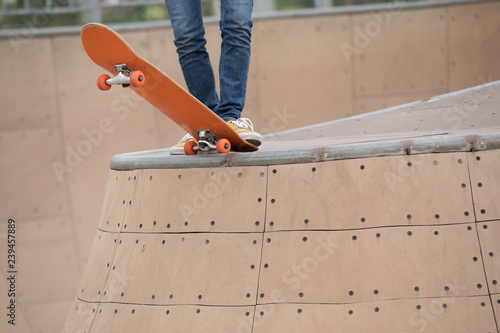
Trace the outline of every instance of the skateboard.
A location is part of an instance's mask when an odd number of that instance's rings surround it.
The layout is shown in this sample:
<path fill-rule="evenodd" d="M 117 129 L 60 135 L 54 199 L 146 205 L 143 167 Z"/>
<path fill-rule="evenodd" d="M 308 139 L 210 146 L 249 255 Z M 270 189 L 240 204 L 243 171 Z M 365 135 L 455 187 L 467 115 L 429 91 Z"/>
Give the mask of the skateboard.
<path fill-rule="evenodd" d="M 88 23 L 81 29 L 81 38 L 85 51 L 94 62 L 112 75 L 104 74 L 97 77 L 97 87 L 102 90 L 108 90 L 114 85 L 119 85 L 133 90 L 198 140 L 198 145 L 190 140 L 184 147 L 185 154 L 193 155 L 199 152 L 212 152 L 227 153 L 231 151 L 256 151 L 258 147 L 246 141 L 238 134 L 223 120 L 187 91 L 159 69 L 137 54 L 121 36 L 113 30 L 106 26 L 98 23 Z"/>

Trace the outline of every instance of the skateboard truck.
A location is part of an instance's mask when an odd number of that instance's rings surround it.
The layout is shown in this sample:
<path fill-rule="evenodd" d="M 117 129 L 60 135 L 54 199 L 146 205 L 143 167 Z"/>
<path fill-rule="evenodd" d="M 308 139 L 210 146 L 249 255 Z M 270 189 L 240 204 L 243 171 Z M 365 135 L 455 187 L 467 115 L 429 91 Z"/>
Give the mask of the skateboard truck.
<path fill-rule="evenodd" d="M 121 85 L 126 88 L 130 86 L 139 87 L 145 84 L 145 78 L 143 73 L 139 71 L 134 71 L 129 67 L 125 64 L 115 64 L 115 68 L 118 73 L 115 77 L 111 78 L 109 75 L 105 74 L 99 76 L 97 80 L 97 85 L 99 89 L 104 90 L 109 90 L 112 85 Z"/>
<path fill-rule="evenodd" d="M 204 129 L 202 130 L 198 130 L 199 140 L 198 145 L 193 141 L 188 141 L 184 146 L 184 151 L 186 155 L 196 155 L 199 151 L 204 152 L 210 152 L 215 150 L 219 153 L 228 153 L 231 148 L 230 142 L 226 139 L 222 139 L 213 133 L 208 129 Z"/>

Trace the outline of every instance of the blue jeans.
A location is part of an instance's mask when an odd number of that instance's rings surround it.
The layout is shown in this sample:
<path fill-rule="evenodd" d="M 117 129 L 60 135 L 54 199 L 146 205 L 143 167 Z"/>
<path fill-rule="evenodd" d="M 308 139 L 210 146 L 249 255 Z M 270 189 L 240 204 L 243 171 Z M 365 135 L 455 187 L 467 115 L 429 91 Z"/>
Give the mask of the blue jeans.
<path fill-rule="evenodd" d="M 217 93 L 213 69 L 206 48 L 205 31 L 202 18 L 201 0 L 165 0 L 166 5 L 172 24 L 179 60 L 189 92 L 218 115 L 225 121 L 240 118 L 245 102 L 251 50 L 251 32 L 253 24 L 251 17 L 253 6 L 253 0 L 221 0 L 221 12 L 220 27 L 222 38 L 221 53 L 219 67 L 220 91 L 220 99 Z"/>

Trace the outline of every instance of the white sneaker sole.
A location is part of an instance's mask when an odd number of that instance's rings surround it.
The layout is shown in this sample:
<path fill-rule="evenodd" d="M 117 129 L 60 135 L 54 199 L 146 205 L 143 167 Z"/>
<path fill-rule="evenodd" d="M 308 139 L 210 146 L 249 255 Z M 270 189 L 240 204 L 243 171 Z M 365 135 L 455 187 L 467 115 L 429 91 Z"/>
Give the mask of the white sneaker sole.
<path fill-rule="evenodd" d="M 260 146 L 262 142 L 262 136 L 258 133 L 254 132 L 250 132 L 248 133 L 241 133 L 240 136 L 247 141 L 252 144 L 256 146 Z M 170 148 L 169 153 L 171 155 L 185 155 L 183 147 L 174 147 Z"/>
<path fill-rule="evenodd" d="M 258 133 L 254 132 L 250 132 L 248 133 L 241 133 L 240 136 L 247 141 L 252 144 L 256 146 L 260 146 L 262 142 L 262 136 Z"/>
<path fill-rule="evenodd" d="M 172 147 L 171 149 L 170 147 L 169 154 L 172 155 L 182 155 L 186 154 L 184 152 L 184 148 L 182 147 Z"/>

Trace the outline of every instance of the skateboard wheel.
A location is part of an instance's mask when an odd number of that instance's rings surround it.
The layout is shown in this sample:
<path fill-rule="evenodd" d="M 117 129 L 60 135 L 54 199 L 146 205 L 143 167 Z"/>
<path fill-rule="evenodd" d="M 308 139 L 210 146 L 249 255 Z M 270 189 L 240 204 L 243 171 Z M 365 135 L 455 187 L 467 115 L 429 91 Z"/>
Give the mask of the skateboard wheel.
<path fill-rule="evenodd" d="M 196 155 L 198 151 L 194 150 L 194 148 L 196 146 L 196 142 L 192 141 L 189 141 L 185 143 L 184 148 L 184 153 L 187 155 Z"/>
<path fill-rule="evenodd" d="M 102 74 L 104 75 L 100 75 L 97 80 L 97 85 L 100 90 L 109 90 L 111 87 L 111 85 L 109 85 L 105 82 L 109 79 L 110 79 L 110 76 L 106 74 Z"/>
<path fill-rule="evenodd" d="M 145 81 L 145 79 L 144 74 L 140 71 L 135 71 L 130 74 L 130 81 L 132 86 L 137 87 L 144 85 Z"/>
<path fill-rule="evenodd" d="M 230 151 L 231 147 L 231 146 L 230 142 L 226 139 L 221 139 L 217 142 L 216 146 L 217 152 L 220 153 L 227 153 Z"/>

